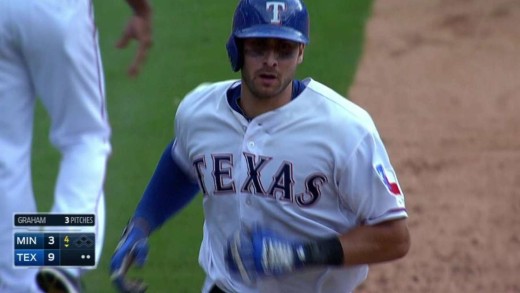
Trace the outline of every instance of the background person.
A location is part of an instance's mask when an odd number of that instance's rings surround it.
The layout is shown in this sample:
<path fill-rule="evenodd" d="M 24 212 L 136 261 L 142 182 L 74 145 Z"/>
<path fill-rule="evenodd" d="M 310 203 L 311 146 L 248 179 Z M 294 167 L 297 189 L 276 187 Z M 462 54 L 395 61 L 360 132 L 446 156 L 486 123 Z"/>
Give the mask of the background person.
<path fill-rule="evenodd" d="M 32 213 L 37 212 L 31 177 L 31 154 L 35 104 L 38 97 L 50 116 L 51 123 L 49 138 L 52 144 L 61 154 L 58 176 L 56 180 L 53 204 L 50 213 L 96 213 L 96 263 L 100 257 L 104 240 L 105 218 L 105 205 L 103 188 L 107 161 L 111 151 L 110 137 L 111 133 L 106 107 L 103 71 L 91 1 L 9 0 L 0 0 L 0 201 L 0 248 L 7 252 L 0 254 L 0 292 L 79 292 L 81 270 L 43 267 L 39 270 L 33 269 L 13 269 L 13 213 Z M 134 13 L 125 30 L 120 46 L 124 45 L 134 37 L 140 44 L 128 73 L 137 75 L 151 43 L 151 10 L 146 0 L 127 0 Z"/>

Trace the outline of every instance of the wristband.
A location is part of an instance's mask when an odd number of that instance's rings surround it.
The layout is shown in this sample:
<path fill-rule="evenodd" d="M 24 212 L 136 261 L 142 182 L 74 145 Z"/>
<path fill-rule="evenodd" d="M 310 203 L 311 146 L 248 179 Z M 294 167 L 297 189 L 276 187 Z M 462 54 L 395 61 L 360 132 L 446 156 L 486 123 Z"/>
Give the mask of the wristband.
<path fill-rule="evenodd" d="M 304 256 L 302 262 L 302 264 L 306 266 L 311 265 L 326 265 L 341 266 L 344 261 L 344 254 L 342 246 L 340 241 L 338 237 L 334 237 L 325 239 L 311 242 L 303 244 L 303 250 Z"/>

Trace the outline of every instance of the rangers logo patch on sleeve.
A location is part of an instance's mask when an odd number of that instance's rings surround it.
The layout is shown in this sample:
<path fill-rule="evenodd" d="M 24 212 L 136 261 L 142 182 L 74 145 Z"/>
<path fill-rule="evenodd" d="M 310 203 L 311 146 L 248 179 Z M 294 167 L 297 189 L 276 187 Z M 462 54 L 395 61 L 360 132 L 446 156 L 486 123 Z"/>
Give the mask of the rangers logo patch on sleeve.
<path fill-rule="evenodd" d="M 382 181 L 386 186 L 391 193 L 397 196 L 398 195 L 402 195 L 402 193 L 398 183 L 397 182 L 396 176 L 393 170 L 387 170 L 383 167 L 384 166 L 380 164 L 375 167 L 379 176 Z"/>

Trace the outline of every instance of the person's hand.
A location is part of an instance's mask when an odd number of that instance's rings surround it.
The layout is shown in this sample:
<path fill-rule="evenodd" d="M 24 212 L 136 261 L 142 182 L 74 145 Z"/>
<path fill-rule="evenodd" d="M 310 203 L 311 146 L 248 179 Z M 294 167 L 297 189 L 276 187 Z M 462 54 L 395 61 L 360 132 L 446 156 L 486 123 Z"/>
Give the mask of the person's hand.
<path fill-rule="evenodd" d="M 153 43 L 152 32 L 152 15 L 151 8 L 148 7 L 133 15 L 128 22 L 121 36 L 115 47 L 122 49 L 127 47 L 131 40 L 137 41 L 138 45 L 137 51 L 132 63 L 128 69 L 128 74 L 133 77 L 138 75 L 141 67 L 147 58 L 148 52 Z"/>
<path fill-rule="evenodd" d="M 134 264 L 138 267 L 142 267 L 145 263 L 148 255 L 148 232 L 131 221 L 127 226 L 124 231 L 120 241 L 112 257 L 110 266 L 111 280 L 119 292 L 132 293 L 140 293 L 146 291 L 147 287 L 142 280 L 137 280 L 126 278 L 126 275 L 131 266 Z"/>
<path fill-rule="evenodd" d="M 303 265 L 305 256 L 303 244 L 291 242 L 285 239 L 271 231 L 256 227 L 251 230 L 246 229 L 242 229 L 233 234 L 229 240 L 226 248 L 225 255 L 226 263 L 233 275 L 238 275 L 245 283 L 254 283 L 258 277 L 267 276 L 277 276 L 291 272 Z"/>

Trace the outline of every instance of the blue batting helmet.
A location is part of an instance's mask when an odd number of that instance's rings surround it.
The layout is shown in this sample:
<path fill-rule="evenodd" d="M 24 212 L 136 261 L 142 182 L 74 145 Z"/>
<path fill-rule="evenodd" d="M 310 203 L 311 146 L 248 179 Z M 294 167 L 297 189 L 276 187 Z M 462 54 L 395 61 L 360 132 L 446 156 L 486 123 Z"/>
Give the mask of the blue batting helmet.
<path fill-rule="evenodd" d="M 242 66 L 242 55 L 241 48 L 237 39 L 246 38 L 279 38 L 306 44 L 310 42 L 309 33 L 309 16 L 306 7 L 302 0 L 240 0 L 234 14 L 232 32 L 226 45 L 227 50 L 233 71 L 238 71 Z"/>

